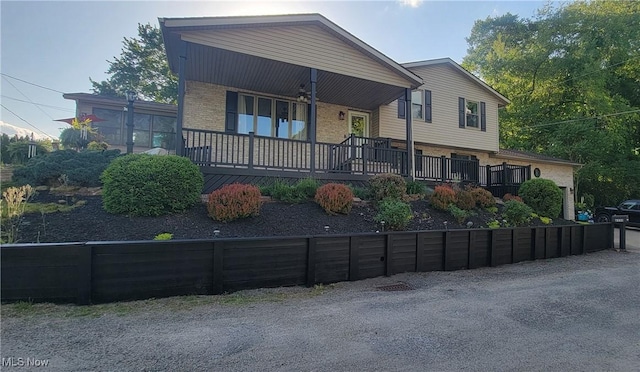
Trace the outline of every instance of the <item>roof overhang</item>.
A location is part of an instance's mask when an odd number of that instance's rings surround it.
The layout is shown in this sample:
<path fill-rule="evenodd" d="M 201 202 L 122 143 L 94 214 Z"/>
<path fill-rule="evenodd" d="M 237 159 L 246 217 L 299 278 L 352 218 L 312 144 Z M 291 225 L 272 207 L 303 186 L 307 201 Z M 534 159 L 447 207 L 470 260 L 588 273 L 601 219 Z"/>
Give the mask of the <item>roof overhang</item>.
<path fill-rule="evenodd" d="M 64 93 L 63 98 L 71 100 L 75 100 L 77 105 L 79 102 L 95 105 L 118 107 L 123 107 L 127 106 L 128 102 L 125 98 L 111 97 L 87 93 Z M 177 105 L 147 101 L 137 100 L 133 103 L 135 108 L 152 112 L 171 114 L 177 114 Z"/>
<path fill-rule="evenodd" d="M 268 58 L 257 52 L 266 45 L 255 45 L 256 52 L 234 49 L 234 45 L 226 46 L 212 41 L 206 36 L 238 31 L 238 32 L 259 30 L 263 35 L 268 35 L 271 27 L 314 27 L 329 35 L 363 56 L 368 63 L 373 63 L 390 78 L 386 80 L 328 69 L 318 68 L 317 96 L 320 101 L 357 108 L 372 110 L 383 104 L 387 104 L 398 98 L 406 88 L 414 89 L 423 84 L 422 79 L 418 76 L 333 23 L 319 14 L 300 14 L 294 15 L 231 17 L 181 18 L 159 18 L 171 71 L 177 72 L 182 41 L 187 41 L 187 60 L 185 68 L 185 79 L 238 88 L 237 89 L 295 98 L 302 83 L 308 91 L 310 78 L 309 72 L 314 63 L 306 64 L 286 59 Z M 313 42 L 302 40 L 306 47 L 313 48 Z"/>
<path fill-rule="evenodd" d="M 562 159 L 531 153 L 521 151 L 511 150 L 505 150 L 501 149 L 499 152 L 488 155 L 492 158 L 495 158 L 509 160 L 516 160 L 540 163 L 559 165 L 577 167 L 581 167 L 583 164 L 573 162 Z"/>
<path fill-rule="evenodd" d="M 439 59 L 435 59 L 415 62 L 403 63 L 402 66 L 408 69 L 419 67 L 429 66 L 434 65 L 446 64 L 450 66 L 469 79 L 476 84 L 480 86 L 495 96 L 500 102 L 499 107 L 503 107 L 510 103 L 510 100 L 501 94 L 486 83 L 465 69 L 453 60 L 449 58 L 441 58 Z"/>

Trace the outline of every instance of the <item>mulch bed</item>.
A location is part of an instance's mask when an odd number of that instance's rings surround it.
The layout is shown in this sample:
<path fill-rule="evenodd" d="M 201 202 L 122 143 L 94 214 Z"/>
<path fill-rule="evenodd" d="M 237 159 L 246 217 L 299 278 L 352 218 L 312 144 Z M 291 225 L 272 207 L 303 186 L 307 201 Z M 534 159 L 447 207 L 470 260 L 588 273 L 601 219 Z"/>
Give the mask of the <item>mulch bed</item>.
<path fill-rule="evenodd" d="M 199 204 L 184 213 L 157 217 L 133 217 L 109 214 L 102 207 L 102 200 L 100 196 L 88 196 L 62 197 L 44 192 L 40 192 L 34 201 L 39 202 L 58 202 L 64 199 L 68 204 L 80 200 L 86 200 L 86 204 L 69 212 L 45 214 L 26 214 L 20 230 L 19 243 L 72 242 L 97 241 L 150 240 L 160 233 L 173 233 L 173 239 L 205 239 L 215 237 L 214 230 L 219 230 L 218 237 L 240 237 L 295 236 L 375 232 L 381 230 L 381 226 L 374 221 L 376 212 L 372 205 L 365 203 L 355 204 L 350 215 L 328 215 L 315 203 L 290 204 L 278 202 L 268 202 L 263 205 L 259 216 L 227 223 L 220 223 L 209 218 L 204 204 Z M 408 230 L 436 230 L 468 228 L 466 222 L 460 226 L 449 213 L 431 209 L 428 201 L 418 200 L 411 203 L 415 218 L 410 224 Z M 497 217 L 489 213 L 480 210 L 477 215 L 470 218 L 474 228 L 486 227 L 487 223 Z M 573 224 L 573 222 L 554 218 L 553 224 Z M 531 221 L 531 226 L 542 225 L 538 219 Z M 325 232 L 325 226 L 329 226 L 329 230 Z"/>

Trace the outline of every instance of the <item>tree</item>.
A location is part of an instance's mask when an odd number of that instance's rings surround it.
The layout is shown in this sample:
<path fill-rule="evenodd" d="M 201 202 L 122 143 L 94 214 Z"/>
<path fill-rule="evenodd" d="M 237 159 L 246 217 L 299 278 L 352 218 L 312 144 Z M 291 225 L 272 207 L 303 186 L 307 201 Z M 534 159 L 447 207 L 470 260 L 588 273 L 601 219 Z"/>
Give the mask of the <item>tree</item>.
<path fill-rule="evenodd" d="M 523 19 L 511 14 L 476 21 L 468 40 L 469 49 L 462 65 L 512 100 L 511 104 L 500 112 L 500 142 L 502 147 L 520 149 L 543 153 L 585 164 L 577 174 L 576 185 L 579 196 L 586 193 L 595 195 L 597 204 L 613 204 L 634 195 L 640 195 L 640 185 L 638 181 L 640 165 L 640 28 L 640 2 L 599 1 L 595 2 L 577 2 L 555 8 L 549 5 L 542 8 L 534 19 Z"/>
<path fill-rule="evenodd" d="M 128 90 L 135 90 L 142 99 L 168 103 L 177 103 L 177 77 L 171 73 L 166 56 L 162 36 L 160 29 L 150 24 L 138 24 L 138 38 L 124 38 L 122 51 L 119 57 L 113 57 L 113 61 L 108 61 L 109 67 L 106 73 L 112 75 L 105 81 L 97 82 L 91 79 L 93 93 L 116 97 L 125 97 Z"/>

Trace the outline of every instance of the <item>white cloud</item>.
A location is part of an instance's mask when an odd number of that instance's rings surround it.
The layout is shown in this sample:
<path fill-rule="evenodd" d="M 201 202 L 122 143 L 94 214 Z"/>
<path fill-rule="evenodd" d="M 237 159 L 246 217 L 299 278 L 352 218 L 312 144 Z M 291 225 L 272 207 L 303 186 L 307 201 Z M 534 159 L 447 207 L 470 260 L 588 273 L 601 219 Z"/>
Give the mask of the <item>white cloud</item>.
<path fill-rule="evenodd" d="M 12 137 L 17 134 L 20 137 L 29 136 L 33 133 L 35 141 L 36 140 L 46 139 L 50 137 L 48 137 L 39 132 L 7 123 L 3 121 L 0 121 L 0 132 L 8 135 Z"/>
<path fill-rule="evenodd" d="M 399 1 L 401 5 L 410 7 L 415 8 L 419 7 L 423 2 L 425 0 L 397 0 Z"/>

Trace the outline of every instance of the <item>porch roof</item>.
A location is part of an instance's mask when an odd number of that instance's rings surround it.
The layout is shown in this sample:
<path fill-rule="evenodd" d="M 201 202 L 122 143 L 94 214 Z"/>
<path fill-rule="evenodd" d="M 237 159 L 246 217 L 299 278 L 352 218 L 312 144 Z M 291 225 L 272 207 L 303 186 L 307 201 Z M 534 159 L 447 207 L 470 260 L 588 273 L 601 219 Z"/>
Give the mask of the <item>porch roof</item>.
<path fill-rule="evenodd" d="M 177 72 L 181 41 L 187 41 L 187 58 L 185 79 L 212 83 L 236 88 L 288 97 L 296 97 L 302 83 L 309 90 L 309 68 L 318 69 L 317 96 L 319 101 L 372 110 L 381 105 L 392 102 L 402 94 L 405 88 L 416 88 L 422 84 L 421 78 L 328 20 L 319 14 L 300 14 L 298 15 L 234 17 L 182 18 L 160 18 L 160 23 L 171 70 Z"/>

